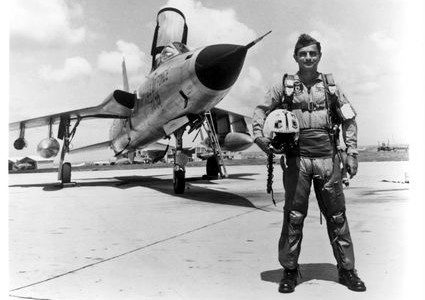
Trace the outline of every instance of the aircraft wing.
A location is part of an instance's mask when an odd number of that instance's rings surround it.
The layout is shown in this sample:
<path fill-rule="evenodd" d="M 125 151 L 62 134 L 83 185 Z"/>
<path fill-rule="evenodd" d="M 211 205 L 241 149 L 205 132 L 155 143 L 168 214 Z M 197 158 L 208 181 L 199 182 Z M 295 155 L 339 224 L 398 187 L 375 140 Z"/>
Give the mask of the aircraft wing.
<path fill-rule="evenodd" d="M 211 109 L 211 112 L 213 112 L 221 116 L 226 115 L 234 115 L 235 117 L 242 118 L 246 118 L 251 119 L 251 117 L 249 116 L 244 115 L 236 112 L 221 108 L 215 107 Z"/>
<path fill-rule="evenodd" d="M 73 149 L 70 149 L 69 153 L 75 154 L 76 153 L 86 152 L 91 151 L 110 148 L 111 142 L 112 141 L 104 141 L 106 142 L 102 142 L 94 144 L 88 145 L 81 147 Z"/>
<path fill-rule="evenodd" d="M 238 113 L 232 112 L 224 109 L 218 108 L 212 108 L 210 111 L 213 124 L 218 141 L 222 149 L 234 152 L 245 150 L 251 146 L 253 142 L 248 125 L 251 121 L 251 118 Z"/>
<path fill-rule="evenodd" d="M 166 144 L 159 142 L 154 142 L 150 144 L 139 149 L 146 151 L 163 151 L 169 147 L 174 148 L 172 145 Z"/>
<path fill-rule="evenodd" d="M 93 151 L 110 148 L 112 141 L 108 140 L 110 141 L 99 142 L 101 143 L 92 144 L 73 149 L 70 149 L 69 153 L 73 154 Z M 168 145 L 159 142 L 155 142 L 138 149 L 148 152 L 163 152 L 168 149 Z M 172 145 L 171 148 L 173 148 Z"/>
<path fill-rule="evenodd" d="M 211 113 L 213 117 L 214 121 L 215 128 L 218 135 L 226 134 L 230 132 L 240 133 L 244 133 L 249 134 L 248 123 L 251 119 L 250 117 L 237 113 L 228 110 L 217 108 L 216 107 L 211 109 Z"/>
<path fill-rule="evenodd" d="M 169 147 L 165 144 L 159 142 L 155 142 L 138 149 L 143 151 L 149 158 L 153 163 L 158 161 L 163 158 L 166 154 Z M 87 145 L 85 146 L 73 149 L 70 149 L 69 153 L 72 155 L 80 153 L 87 153 L 92 151 L 103 150 L 110 148 L 112 141 L 105 141 L 99 143 Z M 135 151 L 129 152 L 124 155 L 129 159 L 131 163 L 135 160 Z"/>
<path fill-rule="evenodd" d="M 99 105 L 75 110 L 58 113 L 11 123 L 9 125 L 9 130 L 18 130 L 23 126 L 27 128 L 37 127 L 51 125 L 58 123 L 62 117 L 67 117 L 71 120 L 86 118 L 126 118 L 131 115 L 131 110 L 134 106 L 136 95 L 120 90 L 115 90 Z"/>

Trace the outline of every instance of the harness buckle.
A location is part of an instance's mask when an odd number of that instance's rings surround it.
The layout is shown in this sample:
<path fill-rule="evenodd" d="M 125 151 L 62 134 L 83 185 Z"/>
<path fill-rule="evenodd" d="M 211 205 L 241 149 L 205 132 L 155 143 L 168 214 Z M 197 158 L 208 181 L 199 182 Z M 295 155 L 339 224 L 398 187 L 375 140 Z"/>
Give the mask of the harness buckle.
<path fill-rule="evenodd" d="M 336 86 L 334 85 L 328 85 L 328 90 L 330 95 L 332 95 L 332 96 L 336 94 Z"/>
<path fill-rule="evenodd" d="M 310 112 L 314 111 L 318 109 L 318 106 L 316 102 L 308 102 L 308 109 Z"/>

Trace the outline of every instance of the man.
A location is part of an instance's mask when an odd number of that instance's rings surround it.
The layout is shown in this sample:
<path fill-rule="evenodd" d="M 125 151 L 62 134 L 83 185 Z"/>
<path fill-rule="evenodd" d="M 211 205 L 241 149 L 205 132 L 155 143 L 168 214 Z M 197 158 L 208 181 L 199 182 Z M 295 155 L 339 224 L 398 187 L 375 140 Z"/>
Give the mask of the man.
<path fill-rule="evenodd" d="M 341 125 L 344 141 L 347 147 L 346 168 L 352 178 L 357 172 L 357 128 L 354 110 L 340 89 L 335 85 L 331 74 L 324 75 L 316 71 L 322 55 L 320 43 L 309 35 L 303 33 L 296 43 L 293 56 L 299 67 L 298 73 L 294 75 L 285 75 L 282 81 L 268 91 L 265 104 L 257 106 L 254 112 L 253 127 L 255 142 L 266 154 L 270 151 L 270 139 L 263 136 L 263 126 L 266 116 L 275 109 L 288 109 L 296 115 L 300 130 L 297 149 L 281 157 L 285 198 L 283 226 L 279 243 L 279 261 L 284 268 L 283 277 L 279 286 L 279 292 L 286 293 L 293 292 L 297 283 L 298 271 L 298 259 L 301 247 L 303 223 L 307 213 L 309 195 L 312 181 L 321 212 L 326 218 L 328 233 L 337 263 L 339 281 L 350 289 L 356 291 L 365 291 L 366 287 L 357 275 L 354 265 L 354 255 L 352 242 L 345 212 L 345 202 L 342 185 L 341 172 L 341 157 L 338 153 L 338 129 Z"/>

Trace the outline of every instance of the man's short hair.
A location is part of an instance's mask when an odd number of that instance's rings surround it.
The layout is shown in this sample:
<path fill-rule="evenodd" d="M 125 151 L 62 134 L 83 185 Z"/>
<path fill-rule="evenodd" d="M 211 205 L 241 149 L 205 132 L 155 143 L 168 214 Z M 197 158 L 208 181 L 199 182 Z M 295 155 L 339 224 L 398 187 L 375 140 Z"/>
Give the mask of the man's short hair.
<path fill-rule="evenodd" d="M 298 50 L 304 47 L 316 44 L 319 51 L 321 54 L 321 44 L 315 39 L 309 35 L 307 34 L 301 34 L 298 38 L 294 51 L 294 55 L 297 55 Z"/>

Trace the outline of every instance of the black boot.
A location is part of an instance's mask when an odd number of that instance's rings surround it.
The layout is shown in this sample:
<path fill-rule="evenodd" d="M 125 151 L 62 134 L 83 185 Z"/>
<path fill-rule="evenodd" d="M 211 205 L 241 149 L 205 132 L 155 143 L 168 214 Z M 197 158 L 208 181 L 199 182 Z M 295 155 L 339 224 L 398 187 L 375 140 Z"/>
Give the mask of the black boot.
<path fill-rule="evenodd" d="M 282 293 L 291 293 L 294 291 L 296 284 L 297 286 L 298 269 L 284 269 L 283 276 L 283 277 L 280 282 L 279 287 L 279 292 Z"/>
<path fill-rule="evenodd" d="M 340 268 L 338 269 L 339 277 L 339 282 L 344 285 L 348 287 L 351 290 L 359 292 L 366 291 L 366 287 L 364 283 L 358 276 L 356 270 L 352 269 L 353 270 L 348 270 Z"/>

